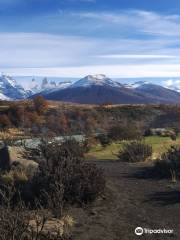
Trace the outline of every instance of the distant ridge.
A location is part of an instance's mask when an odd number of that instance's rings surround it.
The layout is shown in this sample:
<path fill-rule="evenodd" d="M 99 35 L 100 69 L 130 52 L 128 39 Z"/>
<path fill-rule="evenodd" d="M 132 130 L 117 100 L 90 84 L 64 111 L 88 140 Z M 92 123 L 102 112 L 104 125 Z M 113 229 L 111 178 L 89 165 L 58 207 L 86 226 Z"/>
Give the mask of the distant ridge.
<path fill-rule="evenodd" d="M 111 79 L 102 74 L 97 75 L 89 75 L 81 79 L 70 85 L 64 89 L 62 89 L 50 92 L 51 93 L 41 92 L 41 93 L 46 99 L 53 100 L 71 102 L 77 103 L 92 104 L 101 104 L 106 102 L 110 102 L 113 104 L 140 104 L 163 103 L 180 103 L 180 93 L 163 87 L 158 85 L 145 82 L 139 82 L 132 84 L 122 84 Z"/>
<path fill-rule="evenodd" d="M 89 75 L 75 82 L 70 80 L 62 81 L 58 82 L 52 79 L 44 78 L 43 77 L 41 85 L 35 79 L 31 79 L 30 83 L 31 87 L 26 91 L 21 85 L 17 83 L 15 79 L 7 75 L 2 74 L 0 77 L 0 100 L 17 100 L 29 98 L 32 98 L 37 95 L 43 95 L 47 99 L 51 100 L 71 102 L 75 103 L 92 104 L 102 104 L 108 102 L 114 104 L 148 104 L 169 103 L 173 104 L 180 103 L 180 92 L 155 84 L 145 81 L 138 81 L 134 83 L 130 84 L 123 84 L 117 81 L 111 79 L 103 74 Z"/>

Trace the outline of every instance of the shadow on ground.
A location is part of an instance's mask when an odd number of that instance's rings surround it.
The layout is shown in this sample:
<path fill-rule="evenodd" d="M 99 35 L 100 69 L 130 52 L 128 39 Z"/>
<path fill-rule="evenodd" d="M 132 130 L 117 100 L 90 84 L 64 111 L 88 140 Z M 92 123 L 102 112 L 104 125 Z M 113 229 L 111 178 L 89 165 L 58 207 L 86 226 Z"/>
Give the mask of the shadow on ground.
<path fill-rule="evenodd" d="M 152 203 L 158 203 L 158 205 L 165 206 L 179 204 L 180 202 L 180 190 L 179 185 L 178 183 L 174 184 L 173 185 L 170 181 L 170 175 L 168 179 L 167 176 L 161 174 L 152 166 L 142 166 L 139 168 L 134 168 L 135 171 L 133 171 L 130 173 L 122 177 L 124 178 L 140 180 L 148 180 L 149 184 L 152 186 L 151 190 L 151 192 L 153 188 L 157 190 L 158 187 L 160 187 L 166 191 L 157 191 L 149 194 L 148 195 L 145 189 L 144 190 L 144 195 L 147 200 L 143 201 L 151 204 Z M 172 189 L 170 191 L 169 187 L 170 188 Z M 167 187 L 168 189 L 166 192 Z"/>
<path fill-rule="evenodd" d="M 163 174 L 163 173 L 158 171 L 154 166 L 144 166 L 146 167 L 137 168 L 135 172 L 128 174 L 130 175 L 124 176 L 127 178 L 144 179 L 157 180 L 168 179 L 167 175 Z M 169 178 L 170 180 L 170 175 Z"/>
<path fill-rule="evenodd" d="M 150 202 L 154 201 L 159 203 L 159 204 L 164 206 L 178 204 L 180 203 L 180 191 L 179 191 L 174 190 L 174 191 L 158 192 L 155 193 L 148 196 L 148 201 L 145 202 Z"/>

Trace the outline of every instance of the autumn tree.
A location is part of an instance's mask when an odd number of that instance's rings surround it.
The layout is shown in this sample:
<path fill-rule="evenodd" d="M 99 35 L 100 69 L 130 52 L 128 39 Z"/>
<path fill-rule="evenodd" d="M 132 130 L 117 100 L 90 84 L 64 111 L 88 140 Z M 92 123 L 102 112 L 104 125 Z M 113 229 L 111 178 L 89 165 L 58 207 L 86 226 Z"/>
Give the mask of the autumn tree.
<path fill-rule="evenodd" d="M 69 129 L 69 120 L 67 116 L 63 113 L 64 114 L 61 114 L 60 118 L 60 122 L 61 128 L 63 133 L 67 133 Z"/>
<path fill-rule="evenodd" d="M 16 104 L 18 103 L 12 103 L 14 104 L 10 105 L 10 107 L 8 111 L 8 116 L 10 120 L 14 126 L 19 127 L 23 125 L 24 119 L 25 109 L 24 105 Z"/>
<path fill-rule="evenodd" d="M 47 110 L 48 105 L 46 100 L 45 100 L 43 96 L 36 96 L 33 100 L 34 105 L 35 109 L 38 114 L 42 114 L 46 112 Z"/>
<path fill-rule="evenodd" d="M 11 123 L 7 115 L 4 114 L 0 116 L 0 128 L 4 128 L 2 129 L 9 127 L 10 127 Z"/>

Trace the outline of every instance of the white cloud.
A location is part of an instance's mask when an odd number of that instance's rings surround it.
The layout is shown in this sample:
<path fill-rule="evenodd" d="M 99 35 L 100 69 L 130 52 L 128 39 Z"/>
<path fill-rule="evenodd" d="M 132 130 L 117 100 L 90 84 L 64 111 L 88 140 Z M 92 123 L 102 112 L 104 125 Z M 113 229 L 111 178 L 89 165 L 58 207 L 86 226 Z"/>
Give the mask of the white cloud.
<path fill-rule="evenodd" d="M 180 80 L 174 79 L 170 79 L 163 81 L 163 85 L 168 88 L 176 89 L 180 90 Z"/>
<path fill-rule="evenodd" d="M 101 39 L 84 37 L 70 36 L 61 36 L 48 34 L 26 33 L 0 33 L 0 50 L 1 54 L 0 63 L 0 70 L 14 75 L 38 75 L 74 77 L 77 77 L 92 73 L 103 73 L 115 77 L 171 77 L 180 76 L 180 58 L 179 60 L 180 48 L 173 51 L 167 48 L 169 41 L 149 40 L 112 39 L 109 43 L 109 39 Z"/>
<path fill-rule="evenodd" d="M 12 75 L 21 76 L 41 76 L 68 77 L 83 77 L 84 75 L 93 74 L 97 74 L 102 73 L 107 75 L 111 77 L 134 78 L 147 77 L 175 77 L 180 76 L 180 64 L 167 65 L 167 64 L 156 65 L 152 64 L 143 65 L 143 64 L 139 65 L 136 64 L 132 65 L 102 65 L 96 66 L 88 65 L 90 66 L 72 67 L 67 67 L 45 68 L 12 68 L 10 69 L 4 68 L 0 70 L 2 71 Z"/>
<path fill-rule="evenodd" d="M 146 34 L 157 36 L 159 35 L 168 37 L 175 36 L 180 36 L 180 16 L 178 15 L 168 15 L 158 14 L 154 12 L 151 12 L 139 10 L 131 10 L 129 11 L 124 11 L 113 13 L 115 12 L 83 12 L 77 13 L 74 15 L 78 15 L 83 18 L 88 19 L 92 19 L 103 22 L 107 24 L 107 23 L 111 24 L 112 28 L 117 26 L 126 28 L 130 28 L 129 32 L 134 31 L 140 32 Z"/>
<path fill-rule="evenodd" d="M 169 86 L 173 85 L 173 80 L 171 79 L 167 79 L 169 80 L 164 81 L 164 85 L 167 87 L 171 87 Z"/>
<path fill-rule="evenodd" d="M 156 54 L 152 55 L 146 54 L 147 55 L 143 54 L 145 55 L 141 54 L 113 54 L 115 55 L 111 54 L 113 55 L 103 55 L 97 56 L 101 58 L 120 59 L 174 59 L 178 58 L 178 56 L 164 55 L 154 55 Z"/>
<path fill-rule="evenodd" d="M 52 25 L 56 30 L 60 26 L 67 30 L 74 30 L 76 36 L 65 34 L 58 33 L 57 35 L 41 33 L 0 33 L 0 50 L 1 54 L 0 63 L 0 70 L 18 75 L 40 75 L 67 76 L 77 77 L 92 73 L 104 73 L 111 76 L 120 77 L 176 77 L 180 76 L 180 46 L 179 42 L 180 30 L 180 15 L 161 15 L 152 12 L 136 11 L 123 11 L 118 13 L 96 12 L 90 12 L 72 13 L 62 12 L 63 16 L 58 15 L 59 19 L 57 22 L 57 17 L 47 16 L 45 22 L 47 26 Z M 33 20 L 38 24 L 45 20 L 40 18 Z M 50 18 L 52 24 L 47 24 Z"/>
<path fill-rule="evenodd" d="M 1 54 L 0 63 L 0 67 L 48 67 L 82 64 L 82 57 L 84 60 L 84 56 L 90 55 L 91 50 L 93 53 L 100 43 L 92 39 L 87 39 L 82 37 L 70 36 L 61 36 L 48 34 L 26 33 L 0 33 L 0 50 Z"/>
<path fill-rule="evenodd" d="M 144 40 L 122 39 L 106 39 L 85 37 L 56 35 L 49 34 L 27 33 L 0 33 L 0 50 L 1 54 L 0 63 L 0 68 L 15 67 L 24 68 L 35 67 L 53 67 L 93 65 L 116 65 L 121 64 L 126 65 L 135 64 L 149 64 L 153 62 L 155 64 L 168 63 L 168 64 L 172 63 L 176 64 L 180 62 L 179 56 L 180 52 L 180 48 L 178 49 L 172 50 L 168 48 L 169 42 L 168 40 Z"/>

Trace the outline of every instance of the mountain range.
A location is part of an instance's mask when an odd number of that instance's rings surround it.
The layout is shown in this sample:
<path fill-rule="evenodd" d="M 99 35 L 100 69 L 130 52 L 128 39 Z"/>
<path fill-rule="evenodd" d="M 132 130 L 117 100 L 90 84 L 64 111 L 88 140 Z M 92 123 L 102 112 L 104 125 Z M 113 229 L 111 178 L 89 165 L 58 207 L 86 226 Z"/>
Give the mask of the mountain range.
<path fill-rule="evenodd" d="M 73 83 L 70 81 L 62 81 L 57 83 L 56 81 L 52 80 L 49 81 L 46 77 L 44 79 L 43 77 L 41 84 L 38 83 L 35 78 L 32 79 L 29 85 L 30 85 L 30 86 L 29 90 L 34 94 L 41 93 L 39 92 L 44 92 L 49 93 L 49 92 L 61 89 L 63 89 L 71 85 Z"/>
<path fill-rule="evenodd" d="M 146 82 L 138 82 L 131 84 L 122 84 L 109 78 L 104 75 L 100 74 L 101 75 L 89 75 L 69 85 L 68 87 L 51 92 L 48 93 L 44 92 L 40 93 L 47 99 L 52 100 L 90 104 L 100 104 L 104 103 L 123 104 L 137 104 L 160 103 L 180 103 L 180 93 L 176 91 L 168 89 L 159 85 L 154 84 Z"/>
<path fill-rule="evenodd" d="M 1 75 L 0 80 L 0 100 L 17 100 L 21 99 L 32 98 L 37 95 L 43 95 L 46 99 L 51 100 L 79 103 L 90 104 L 100 104 L 104 103 L 123 104 L 133 104 L 168 103 L 180 103 L 180 92 L 170 89 L 164 87 L 159 85 L 150 83 L 145 81 L 139 81 L 132 84 L 123 84 L 109 78 L 102 74 L 97 75 L 89 75 L 79 80 L 74 82 L 70 81 L 58 82 L 51 80 L 50 82 L 47 78 L 43 78 L 41 84 L 37 83 L 36 79 L 32 79 L 30 85 L 30 89 L 26 90 L 11 77 L 5 75 Z"/>

